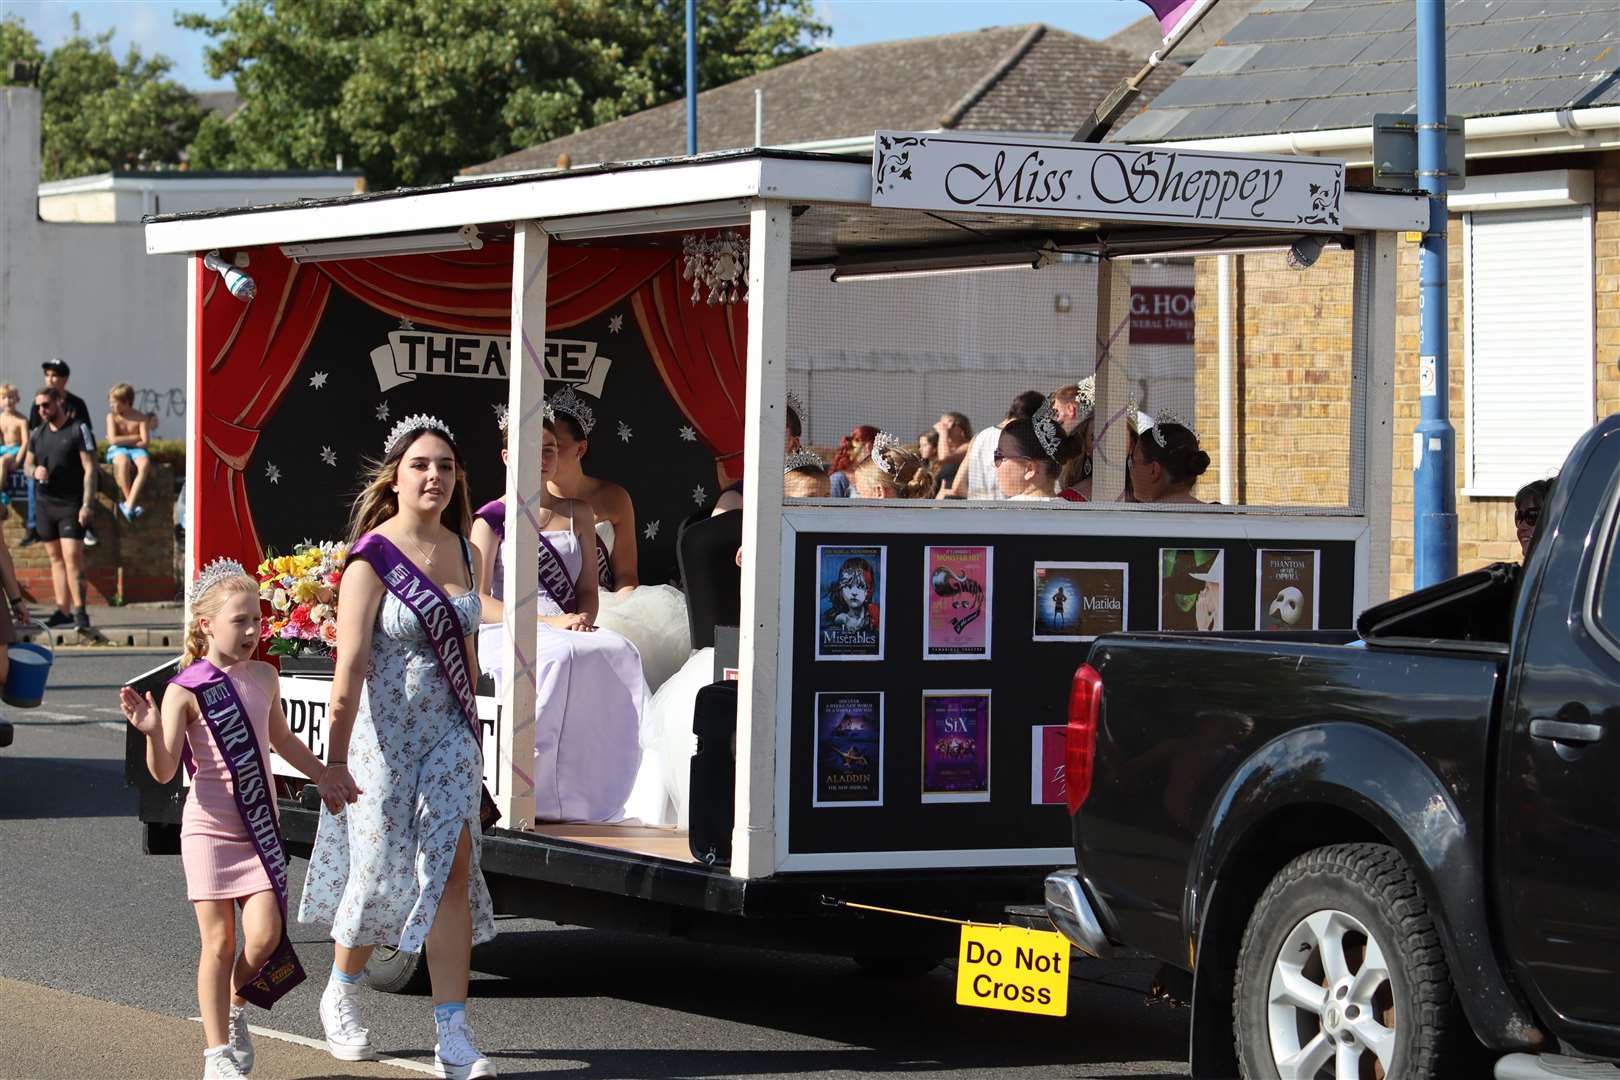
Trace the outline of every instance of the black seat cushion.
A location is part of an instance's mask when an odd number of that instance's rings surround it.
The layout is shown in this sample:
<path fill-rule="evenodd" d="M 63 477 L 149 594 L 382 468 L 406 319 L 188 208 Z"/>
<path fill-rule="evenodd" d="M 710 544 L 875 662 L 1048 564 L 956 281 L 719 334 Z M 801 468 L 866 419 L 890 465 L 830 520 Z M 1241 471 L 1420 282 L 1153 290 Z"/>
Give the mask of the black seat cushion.
<path fill-rule="evenodd" d="M 693 649 L 714 646 L 716 625 L 738 625 L 740 614 L 741 572 L 736 563 L 736 554 L 741 542 L 742 512 L 734 511 L 715 516 L 701 510 L 684 521 L 677 534 L 677 563 L 686 592 L 688 614 Z"/>

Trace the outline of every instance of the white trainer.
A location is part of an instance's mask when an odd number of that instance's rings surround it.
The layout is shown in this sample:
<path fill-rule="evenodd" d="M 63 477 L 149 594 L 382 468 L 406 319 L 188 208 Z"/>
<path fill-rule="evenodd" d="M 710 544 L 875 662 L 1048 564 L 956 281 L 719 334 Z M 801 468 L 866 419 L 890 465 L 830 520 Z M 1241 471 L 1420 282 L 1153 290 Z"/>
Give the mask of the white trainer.
<path fill-rule="evenodd" d="M 472 1034 L 464 1013 L 446 1024 L 438 1026 L 438 1040 L 435 1046 L 435 1064 L 438 1076 L 447 1080 L 473 1080 L 477 1078 L 493 1078 L 498 1075 L 491 1062 L 477 1050 L 472 1041 Z"/>
<path fill-rule="evenodd" d="M 347 1061 L 371 1060 L 373 1054 L 368 1031 L 360 1025 L 357 987 L 345 985 L 334 978 L 330 980 L 320 1000 L 319 1012 L 325 1034 L 328 1051 L 338 1060 Z"/>
<path fill-rule="evenodd" d="M 229 1054 L 233 1058 L 238 1069 L 243 1076 L 250 1074 L 253 1066 L 255 1054 L 248 1023 L 242 1011 L 232 1007 L 228 1022 L 228 1032 Z"/>
<path fill-rule="evenodd" d="M 204 1080 L 238 1080 L 246 1075 L 238 1066 L 230 1050 L 227 1049 L 218 1053 L 204 1055 Z"/>

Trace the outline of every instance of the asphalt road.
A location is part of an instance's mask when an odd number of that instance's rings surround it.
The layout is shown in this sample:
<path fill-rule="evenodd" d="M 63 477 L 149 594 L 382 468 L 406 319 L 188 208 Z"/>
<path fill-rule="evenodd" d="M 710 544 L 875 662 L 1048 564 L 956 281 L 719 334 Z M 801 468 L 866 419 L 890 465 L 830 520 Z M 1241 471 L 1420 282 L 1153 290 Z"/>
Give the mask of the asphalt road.
<path fill-rule="evenodd" d="M 500 938 L 476 952 L 469 1010 L 480 1044 L 507 1076 L 571 1075 L 617 1078 L 867 1075 L 1011 1078 L 1181 1077 L 1186 1035 L 1186 1013 L 1147 1001 L 1148 965 L 1077 962 L 1067 1018 L 1053 1019 L 957 1007 L 950 966 L 920 978 L 884 979 L 860 975 L 848 961 L 700 945 L 504 919 Z M 0 752 L 0 1011 L 31 1018 L 0 1039 L 0 1077 L 100 1075 L 139 1077 L 188 1074 L 202 1043 L 194 996 L 196 933 L 177 858 L 142 856 L 134 797 L 122 780 L 123 725 L 113 688 L 164 657 L 121 652 L 59 653 L 47 701 L 38 711 L 9 710 L 17 742 Z M 364 1017 L 380 1050 L 409 1062 L 431 1062 L 432 1031 L 429 1000 L 364 991 Z M 295 924 L 292 937 L 312 978 L 253 1024 L 307 1038 L 320 1036 L 315 1003 L 332 955 L 320 930 Z M 360 1075 L 316 1051 L 261 1039 L 258 1076 Z M 417 1069 L 373 1064 L 365 1075 L 421 1075 Z M 305 863 L 295 859 L 291 895 L 301 895 Z"/>

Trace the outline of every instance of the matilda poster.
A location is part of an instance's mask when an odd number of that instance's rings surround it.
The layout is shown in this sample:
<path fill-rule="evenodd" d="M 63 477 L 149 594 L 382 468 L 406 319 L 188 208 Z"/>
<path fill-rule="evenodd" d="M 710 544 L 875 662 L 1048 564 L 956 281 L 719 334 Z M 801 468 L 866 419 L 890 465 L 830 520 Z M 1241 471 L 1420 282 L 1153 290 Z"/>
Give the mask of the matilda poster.
<path fill-rule="evenodd" d="M 1257 556 L 1257 572 L 1256 627 L 1267 630 L 1319 630 L 1318 598 L 1319 580 L 1319 552 L 1313 549 L 1297 550 L 1259 549 Z"/>
<path fill-rule="evenodd" d="M 990 690 L 972 691 L 926 691 L 923 696 L 923 759 L 922 802 L 927 803 L 964 802 L 987 802 L 990 798 Z"/>
<path fill-rule="evenodd" d="M 993 551 L 990 547 L 930 547 L 925 548 L 924 594 L 928 612 L 924 631 L 923 660 L 991 660 L 991 591 Z"/>
<path fill-rule="evenodd" d="M 1035 610 L 1032 640 L 1064 643 L 1089 641 L 1102 634 L 1127 629 L 1128 563 L 1054 562 L 1036 562 L 1034 568 Z"/>
<path fill-rule="evenodd" d="M 883 805 L 883 696 L 881 692 L 822 693 L 815 694 L 816 743 L 813 807 L 875 807 Z"/>
<path fill-rule="evenodd" d="M 817 546 L 816 660 L 882 660 L 884 656 L 884 632 L 883 609 L 886 572 L 886 546 Z"/>
<path fill-rule="evenodd" d="M 1067 800 L 1066 777 L 1066 727 L 1055 725 L 1051 726 L 1037 726 L 1032 728 L 1031 782 L 1031 802 L 1036 805 L 1065 804 Z"/>
<path fill-rule="evenodd" d="M 1159 553 L 1159 629 L 1163 631 L 1216 631 L 1224 629 L 1222 593 L 1224 584 L 1224 551 L 1220 549 L 1194 549 L 1160 548 Z"/>

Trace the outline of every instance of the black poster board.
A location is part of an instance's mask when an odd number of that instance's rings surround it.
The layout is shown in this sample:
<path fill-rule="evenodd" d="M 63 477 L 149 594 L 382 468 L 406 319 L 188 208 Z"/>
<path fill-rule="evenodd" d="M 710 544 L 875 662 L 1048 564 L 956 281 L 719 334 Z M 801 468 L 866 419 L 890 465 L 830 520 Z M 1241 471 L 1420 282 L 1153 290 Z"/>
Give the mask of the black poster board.
<path fill-rule="evenodd" d="M 1036 562 L 1126 563 L 1129 568 L 1128 629 L 1158 630 L 1160 548 L 1219 549 L 1224 561 L 1224 628 L 1229 631 L 1255 630 L 1256 554 L 1261 547 L 1320 550 L 1320 626 L 1325 629 L 1352 627 L 1356 545 L 1349 541 L 977 534 L 950 535 L 950 544 L 993 546 L 993 661 L 923 661 L 921 644 L 926 607 L 922 593 L 925 547 L 942 541 L 938 535 L 797 533 L 794 543 L 791 718 L 788 846 L 790 854 L 1064 848 L 1072 844 L 1066 806 L 1032 802 L 1033 727 L 1064 724 L 1072 675 L 1088 653 L 1091 643 L 1033 641 Z M 886 659 L 878 664 L 815 660 L 818 545 L 853 543 L 887 547 L 887 583 L 884 590 Z M 884 805 L 880 807 L 813 807 L 817 692 L 884 692 Z M 923 691 L 987 690 L 991 692 L 990 800 L 981 802 L 923 802 Z"/>

